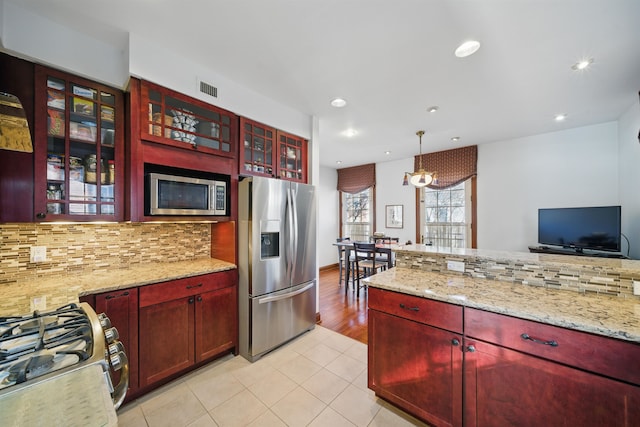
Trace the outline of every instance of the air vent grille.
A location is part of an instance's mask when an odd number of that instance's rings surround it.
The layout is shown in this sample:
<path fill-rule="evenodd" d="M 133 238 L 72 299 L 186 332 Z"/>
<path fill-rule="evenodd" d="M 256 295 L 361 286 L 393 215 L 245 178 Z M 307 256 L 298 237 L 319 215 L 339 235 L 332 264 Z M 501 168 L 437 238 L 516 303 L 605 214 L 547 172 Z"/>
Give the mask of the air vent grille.
<path fill-rule="evenodd" d="M 200 85 L 199 90 L 203 93 L 217 98 L 218 94 L 217 96 L 218 89 L 212 85 L 202 81 L 199 81 Z"/>

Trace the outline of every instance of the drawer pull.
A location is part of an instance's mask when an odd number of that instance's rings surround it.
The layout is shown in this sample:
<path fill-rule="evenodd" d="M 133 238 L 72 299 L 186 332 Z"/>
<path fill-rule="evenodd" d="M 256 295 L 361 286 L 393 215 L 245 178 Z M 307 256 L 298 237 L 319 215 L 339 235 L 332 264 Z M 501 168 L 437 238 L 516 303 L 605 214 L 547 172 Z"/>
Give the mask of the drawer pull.
<path fill-rule="evenodd" d="M 451 345 L 457 346 L 461 343 L 460 342 L 458 339 L 454 338 L 455 339 L 452 339 L 451 343 L 453 344 Z"/>
<path fill-rule="evenodd" d="M 467 346 L 467 351 L 471 353 L 475 352 L 476 350 L 475 346 L 474 345 L 471 345 Z"/>
<path fill-rule="evenodd" d="M 553 347 L 557 347 L 558 343 L 554 340 L 546 341 L 537 339 L 532 337 L 525 333 L 521 334 L 521 336 L 522 340 L 528 340 L 539 344 L 548 345 Z"/>
<path fill-rule="evenodd" d="M 196 285 L 188 285 L 187 284 L 186 289 L 189 289 L 201 287 L 203 286 L 203 283 L 200 283 Z"/>
<path fill-rule="evenodd" d="M 406 306 L 402 303 L 399 304 L 400 308 L 417 312 L 419 311 L 419 307 L 408 307 Z"/>

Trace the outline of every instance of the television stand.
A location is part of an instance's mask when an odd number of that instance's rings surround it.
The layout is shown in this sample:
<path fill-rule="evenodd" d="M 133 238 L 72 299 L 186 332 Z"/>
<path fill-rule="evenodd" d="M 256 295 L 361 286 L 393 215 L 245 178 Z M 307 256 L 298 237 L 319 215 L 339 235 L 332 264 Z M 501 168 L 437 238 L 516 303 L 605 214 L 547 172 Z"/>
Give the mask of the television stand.
<path fill-rule="evenodd" d="M 564 248 L 544 246 L 528 246 L 530 253 L 539 253 L 561 255 L 586 256 L 594 257 L 609 258 L 627 259 L 627 257 L 620 253 L 610 252 L 612 253 L 602 252 L 585 252 L 580 248 Z"/>

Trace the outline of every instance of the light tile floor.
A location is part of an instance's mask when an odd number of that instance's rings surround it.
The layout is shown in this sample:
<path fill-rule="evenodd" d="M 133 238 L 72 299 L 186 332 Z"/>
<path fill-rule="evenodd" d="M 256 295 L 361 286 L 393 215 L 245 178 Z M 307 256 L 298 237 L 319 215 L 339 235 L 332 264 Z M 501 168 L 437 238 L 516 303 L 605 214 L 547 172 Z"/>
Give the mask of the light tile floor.
<path fill-rule="evenodd" d="M 182 377 L 122 407 L 118 412 L 119 427 L 172 427 L 309 426 L 317 427 L 364 426 L 381 427 L 426 426 L 417 420 L 378 398 L 367 387 L 367 346 L 359 342 L 317 325 L 316 328 L 253 363 L 239 356 L 227 356 Z"/>

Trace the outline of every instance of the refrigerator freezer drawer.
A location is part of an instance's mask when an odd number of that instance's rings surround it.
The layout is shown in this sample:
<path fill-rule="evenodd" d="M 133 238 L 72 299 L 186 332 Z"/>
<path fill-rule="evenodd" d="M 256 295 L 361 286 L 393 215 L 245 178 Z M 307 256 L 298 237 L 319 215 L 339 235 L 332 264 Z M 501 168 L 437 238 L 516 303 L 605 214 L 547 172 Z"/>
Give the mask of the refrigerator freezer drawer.
<path fill-rule="evenodd" d="M 249 331 L 242 331 L 241 335 L 247 332 L 247 354 L 242 355 L 253 362 L 265 353 L 292 339 L 315 326 L 316 284 L 312 281 L 287 290 L 255 298 L 249 300 L 250 313 Z M 245 346 L 241 345 L 241 352 Z M 241 337 L 241 341 L 246 337 Z"/>

